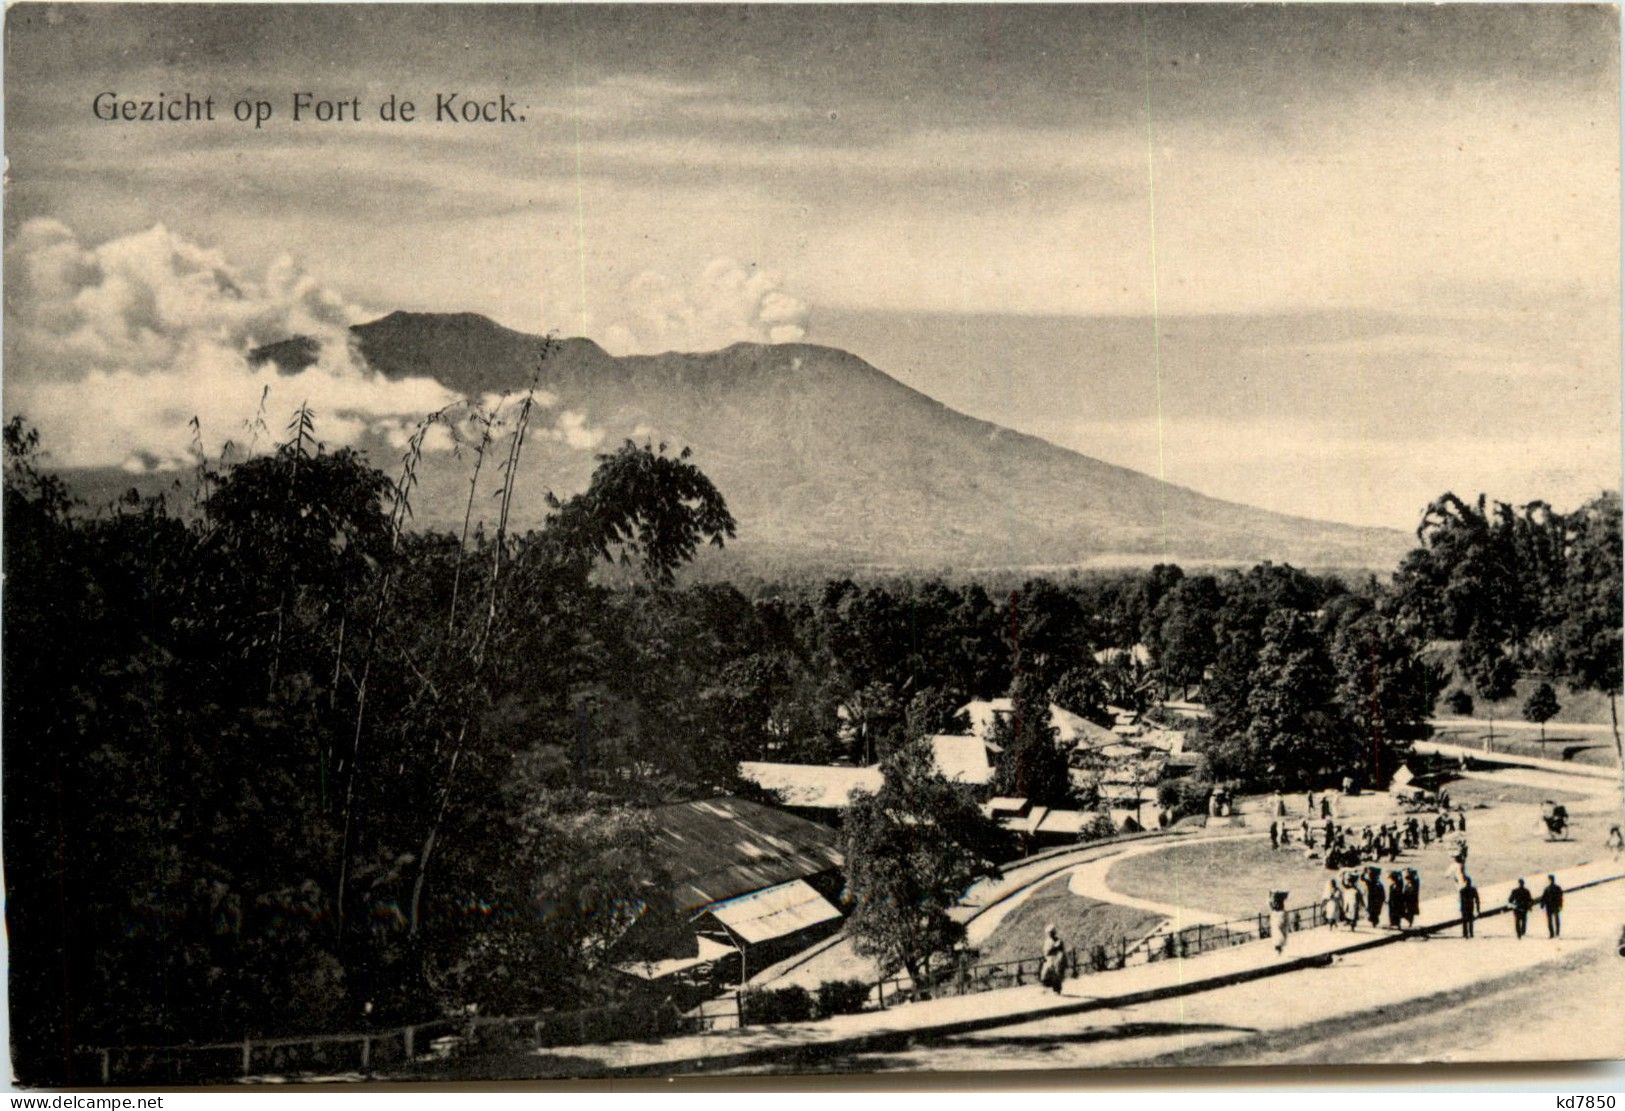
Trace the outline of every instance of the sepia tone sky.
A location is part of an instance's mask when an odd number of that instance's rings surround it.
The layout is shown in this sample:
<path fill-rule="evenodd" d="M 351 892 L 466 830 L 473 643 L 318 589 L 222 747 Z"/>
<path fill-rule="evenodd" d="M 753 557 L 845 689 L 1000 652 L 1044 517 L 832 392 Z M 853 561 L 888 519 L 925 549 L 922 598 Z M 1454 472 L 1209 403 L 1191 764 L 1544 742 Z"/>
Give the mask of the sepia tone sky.
<path fill-rule="evenodd" d="M 482 311 L 513 327 L 590 335 L 618 353 L 800 338 L 847 348 L 954 407 L 1219 496 L 1305 515 L 1412 528 L 1422 503 L 1445 488 L 1569 504 L 1619 480 L 1618 12 L 1612 8 L 1539 6 L 1071 7 L 114 7 L 22 5 L 9 9 L 6 64 L 7 411 L 32 406 L 74 420 L 68 383 L 128 372 L 186 386 L 230 384 L 229 369 L 186 380 L 175 353 L 195 350 L 183 304 L 214 343 L 222 323 L 185 274 L 228 265 L 257 299 L 252 321 L 228 320 L 236 339 L 399 308 Z M 437 91 L 512 98 L 527 119 L 516 125 L 290 123 L 286 112 L 296 90 L 374 105 L 392 92 L 430 106 Z M 100 92 L 215 95 L 221 116 L 236 97 L 268 98 L 279 114 L 266 125 L 102 123 L 89 105 Z M 135 336 L 154 314 L 169 344 Z"/>

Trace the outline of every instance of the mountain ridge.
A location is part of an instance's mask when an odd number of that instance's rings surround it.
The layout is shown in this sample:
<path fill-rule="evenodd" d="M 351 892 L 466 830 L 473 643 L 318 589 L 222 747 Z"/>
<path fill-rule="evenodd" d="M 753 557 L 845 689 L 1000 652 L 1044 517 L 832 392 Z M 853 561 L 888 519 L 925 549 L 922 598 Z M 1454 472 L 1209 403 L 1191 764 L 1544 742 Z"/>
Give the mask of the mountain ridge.
<path fill-rule="evenodd" d="M 715 351 L 613 356 L 588 338 L 548 339 L 505 327 L 479 314 L 395 312 L 351 328 L 355 344 L 373 370 L 390 378 L 430 376 L 454 392 L 472 397 L 523 390 L 532 378 L 608 445 L 630 438 L 693 448 L 697 463 L 721 489 L 740 522 L 739 551 L 782 559 L 896 567 L 1054 567 L 1178 560 L 1197 563 L 1248 563 L 1266 559 L 1318 566 L 1389 570 L 1410 544 L 1398 531 L 1314 520 L 1224 501 L 963 413 L 895 379 L 855 354 L 825 345 L 736 343 Z M 561 494 L 585 484 L 593 453 L 543 438 L 535 455 L 535 473 Z M 460 517 L 466 475 L 447 484 L 428 474 L 414 507 L 417 523 L 433 528 Z M 309 340 L 293 336 L 251 353 L 290 374 L 316 360 Z M 540 518 L 540 500 L 525 513 Z"/>

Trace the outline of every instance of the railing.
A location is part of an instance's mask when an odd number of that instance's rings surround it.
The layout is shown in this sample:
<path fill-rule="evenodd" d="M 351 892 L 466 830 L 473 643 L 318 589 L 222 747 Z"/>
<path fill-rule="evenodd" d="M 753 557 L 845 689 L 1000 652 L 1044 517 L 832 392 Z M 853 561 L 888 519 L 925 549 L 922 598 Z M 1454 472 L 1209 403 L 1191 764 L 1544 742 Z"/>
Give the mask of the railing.
<path fill-rule="evenodd" d="M 646 1003 L 509 1017 L 457 1016 L 375 1031 L 294 1037 L 253 1037 L 231 1042 L 161 1046 L 94 1047 L 76 1051 L 70 1081 L 80 1083 L 130 1082 L 192 1084 L 258 1075 L 369 1071 L 453 1051 L 556 1047 L 737 1028 L 740 1024 L 739 1001 L 732 995 L 712 1000 L 684 1015 L 671 1002 L 652 1006 Z M 1132 942 L 1125 938 L 1067 952 L 1067 979 L 1169 959 L 1181 959 L 1270 937 L 1267 913 L 1215 924 L 1200 924 L 1167 933 L 1158 932 Z M 869 1006 L 881 1009 L 914 1000 L 970 994 L 1038 982 L 1043 957 L 976 964 L 965 962 L 936 970 L 919 985 L 905 975 L 881 979 L 870 993 Z M 1286 911 L 1293 933 L 1327 924 L 1323 906 L 1316 902 Z"/>
<path fill-rule="evenodd" d="M 1170 959 L 1184 959 L 1270 937 L 1269 913 L 1212 924 L 1199 924 L 1168 932 L 1156 932 L 1131 943 L 1125 938 L 1095 945 L 1086 950 L 1068 948 L 1064 973 L 1067 979 Z M 1001 962 L 948 967 L 920 984 L 903 975 L 879 981 L 870 997 L 881 1009 L 901 1002 L 961 995 L 1038 982 L 1043 963 L 1042 956 Z M 1322 903 L 1312 903 L 1285 911 L 1290 933 L 1319 927 L 1328 923 Z"/>
<path fill-rule="evenodd" d="M 232 1042 L 154 1046 L 89 1047 L 75 1050 L 70 1083 L 109 1084 L 119 1082 L 195 1084 L 243 1077 L 300 1073 L 367 1072 L 453 1051 L 559 1047 L 634 1038 L 705 1032 L 710 1025 L 703 1017 L 682 1015 L 669 1001 L 663 1005 L 636 1004 L 508 1017 L 471 1016 L 439 1019 L 374 1031 L 292 1037 L 252 1037 Z"/>

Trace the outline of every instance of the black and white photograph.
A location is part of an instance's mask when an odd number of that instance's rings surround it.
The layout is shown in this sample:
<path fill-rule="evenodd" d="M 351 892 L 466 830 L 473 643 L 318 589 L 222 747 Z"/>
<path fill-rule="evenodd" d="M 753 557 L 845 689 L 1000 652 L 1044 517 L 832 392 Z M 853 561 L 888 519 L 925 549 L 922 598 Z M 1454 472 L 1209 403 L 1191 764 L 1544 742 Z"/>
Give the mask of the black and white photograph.
<path fill-rule="evenodd" d="M 271 1089 L 642 1081 L 673 1077 L 1063 1076 L 1260 1066 L 1361 1072 L 1402 1084 L 1413 1068 L 1625 1059 L 1625 808 L 1622 797 L 1620 8 L 1585 4 L 636 4 L 21 3 L 4 12 L 2 853 L 11 1084 L 18 1089 Z"/>

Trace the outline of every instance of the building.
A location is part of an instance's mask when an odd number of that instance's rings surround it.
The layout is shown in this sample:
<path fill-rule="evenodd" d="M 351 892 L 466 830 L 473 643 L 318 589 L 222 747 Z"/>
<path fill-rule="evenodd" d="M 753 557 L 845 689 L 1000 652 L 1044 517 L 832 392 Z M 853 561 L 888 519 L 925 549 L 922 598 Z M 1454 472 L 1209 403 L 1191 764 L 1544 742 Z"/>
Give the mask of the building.
<path fill-rule="evenodd" d="M 831 765 L 786 764 L 757 761 L 741 761 L 738 772 L 744 780 L 776 794 L 785 808 L 793 813 L 825 823 L 836 823 L 849 804 L 852 794 L 859 790 L 874 793 L 880 789 L 882 777 L 879 766 L 859 767 Z"/>
<path fill-rule="evenodd" d="M 1108 734 L 1106 730 L 1083 717 L 1050 702 L 1049 711 L 1049 724 L 1055 731 L 1058 745 L 1070 748 L 1080 744 L 1095 744 Z M 986 743 L 991 742 L 997 721 L 1008 719 L 1014 711 L 1013 700 L 1009 698 L 971 701 L 957 711 L 968 720 L 971 733 Z"/>
<path fill-rule="evenodd" d="M 731 796 L 664 806 L 654 810 L 656 846 L 670 899 L 668 907 L 648 909 L 616 947 L 617 968 L 652 980 L 715 965 L 727 980 L 748 974 L 796 952 L 838 929 L 843 916 L 836 905 L 844 882 L 838 832 L 781 809 Z"/>
<path fill-rule="evenodd" d="M 948 780 L 975 787 L 984 787 L 992 783 L 994 771 L 986 745 L 980 737 L 939 734 L 929 738 L 937 770 Z"/>

